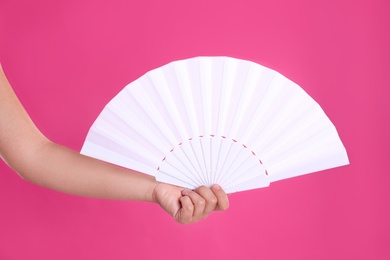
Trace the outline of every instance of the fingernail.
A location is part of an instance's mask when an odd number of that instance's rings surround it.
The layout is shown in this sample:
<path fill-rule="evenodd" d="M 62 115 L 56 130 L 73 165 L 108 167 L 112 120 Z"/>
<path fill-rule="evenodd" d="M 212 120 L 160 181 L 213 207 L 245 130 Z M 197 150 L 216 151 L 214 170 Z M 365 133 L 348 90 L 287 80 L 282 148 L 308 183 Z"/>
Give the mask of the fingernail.
<path fill-rule="evenodd" d="M 189 189 L 185 189 L 182 191 L 182 195 L 188 195 L 190 190 Z"/>
<path fill-rule="evenodd" d="M 215 190 L 220 190 L 221 189 L 220 185 L 216 184 L 214 184 L 213 187 Z"/>

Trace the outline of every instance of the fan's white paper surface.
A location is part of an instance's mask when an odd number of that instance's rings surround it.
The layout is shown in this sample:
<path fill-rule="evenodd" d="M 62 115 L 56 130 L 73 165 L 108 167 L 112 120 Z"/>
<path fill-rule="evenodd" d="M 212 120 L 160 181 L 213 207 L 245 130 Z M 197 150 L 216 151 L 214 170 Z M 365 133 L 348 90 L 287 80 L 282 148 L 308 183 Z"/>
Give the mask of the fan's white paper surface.
<path fill-rule="evenodd" d="M 173 62 L 149 72 L 127 86 L 113 99 L 107 104 L 90 129 L 81 152 L 87 155 L 125 167 L 155 176 L 157 180 L 189 188 L 218 183 L 228 192 L 240 191 L 268 186 L 270 182 L 348 164 L 347 154 L 334 126 L 318 104 L 296 84 L 275 71 L 252 62 L 226 57 L 200 57 Z"/>

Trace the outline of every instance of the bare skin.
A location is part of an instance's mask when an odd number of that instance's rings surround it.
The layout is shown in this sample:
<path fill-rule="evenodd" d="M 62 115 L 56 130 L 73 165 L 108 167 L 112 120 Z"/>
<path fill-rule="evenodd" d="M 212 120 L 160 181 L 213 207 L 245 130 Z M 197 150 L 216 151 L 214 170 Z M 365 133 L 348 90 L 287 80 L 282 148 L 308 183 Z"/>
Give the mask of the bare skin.
<path fill-rule="evenodd" d="M 63 192 L 76 195 L 99 198 L 125 200 L 136 200 L 157 203 L 178 222 L 184 224 L 194 223 L 206 217 L 214 210 L 227 210 L 229 206 L 228 198 L 225 192 L 216 184 L 209 188 L 203 186 L 193 190 L 184 189 L 180 187 L 158 182 L 151 176 L 134 171 L 122 168 L 85 156 L 51 141 L 42 134 L 32 121 L 15 94 L 0 64 L 0 155 L 7 164 L 24 179 L 41 186 Z"/>

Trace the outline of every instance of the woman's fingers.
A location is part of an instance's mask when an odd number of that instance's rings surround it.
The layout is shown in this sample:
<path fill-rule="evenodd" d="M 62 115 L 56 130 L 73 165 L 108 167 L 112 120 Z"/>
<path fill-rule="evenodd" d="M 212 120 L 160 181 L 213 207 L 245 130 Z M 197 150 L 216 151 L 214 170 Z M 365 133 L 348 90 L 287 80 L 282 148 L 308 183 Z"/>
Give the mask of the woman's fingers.
<path fill-rule="evenodd" d="M 194 205 L 192 202 L 192 201 L 189 196 L 183 196 L 179 198 L 181 205 L 180 211 L 179 209 L 178 214 L 178 215 L 176 218 L 176 220 L 180 223 L 184 224 L 188 224 L 194 222 L 193 219 Z"/>
<path fill-rule="evenodd" d="M 208 216 L 212 211 L 217 210 L 227 210 L 229 206 L 229 203 L 227 195 L 222 188 L 218 185 L 213 185 L 211 189 L 204 186 L 199 187 L 194 190 L 184 189 L 182 192 L 182 196 L 180 199 L 181 207 L 178 221 L 182 223 L 190 223 L 198 221 Z"/>
<path fill-rule="evenodd" d="M 215 210 L 218 204 L 218 199 L 212 190 L 208 188 L 205 186 L 201 186 L 194 190 L 201 196 L 202 196 L 205 202 L 205 205 L 203 213 L 203 217 L 205 217 L 213 211 Z"/>
<path fill-rule="evenodd" d="M 185 196 L 188 196 L 191 200 L 194 207 L 193 210 L 193 216 L 192 214 L 193 220 L 194 222 L 199 220 L 205 217 L 205 215 L 204 213 L 207 202 L 205 198 L 200 194 L 196 191 L 186 189 L 181 193 Z"/>
<path fill-rule="evenodd" d="M 216 207 L 215 210 L 218 210 L 223 211 L 228 209 L 229 207 L 229 200 L 227 195 L 223 189 L 217 184 L 214 184 L 211 188 L 211 189 L 216 197 L 218 202 Z"/>

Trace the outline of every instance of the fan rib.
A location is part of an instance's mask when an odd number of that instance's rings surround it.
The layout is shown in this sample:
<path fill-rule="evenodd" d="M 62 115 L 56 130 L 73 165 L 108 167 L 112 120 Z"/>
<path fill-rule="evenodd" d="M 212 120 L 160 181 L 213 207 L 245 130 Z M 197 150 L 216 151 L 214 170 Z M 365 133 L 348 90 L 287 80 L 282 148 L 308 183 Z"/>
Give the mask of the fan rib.
<path fill-rule="evenodd" d="M 171 154 L 170 158 L 166 159 L 166 158 L 161 162 L 169 165 L 173 168 L 177 170 L 176 171 L 190 180 L 192 180 L 195 185 L 193 186 L 198 186 L 202 184 L 202 181 L 197 179 L 196 177 L 197 175 L 192 172 L 181 159 L 183 158 L 181 156 L 179 159 L 175 153 L 171 152 Z M 176 163 L 171 163 L 172 160 L 170 159 L 173 157 L 177 159 L 173 161 Z M 160 167 L 160 171 L 164 171 L 162 169 L 164 168 L 162 164 Z M 186 173 L 190 173 L 191 176 L 190 176 Z M 179 169 L 179 167 L 181 168 L 185 168 L 183 169 Z M 193 176 L 194 178 L 195 176 L 195 182 L 193 178 Z M 182 167 L 179 166 L 181 165 Z M 175 174 L 178 175 L 180 174 Z"/>

